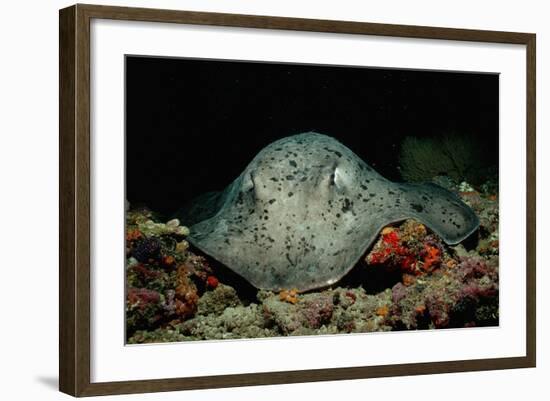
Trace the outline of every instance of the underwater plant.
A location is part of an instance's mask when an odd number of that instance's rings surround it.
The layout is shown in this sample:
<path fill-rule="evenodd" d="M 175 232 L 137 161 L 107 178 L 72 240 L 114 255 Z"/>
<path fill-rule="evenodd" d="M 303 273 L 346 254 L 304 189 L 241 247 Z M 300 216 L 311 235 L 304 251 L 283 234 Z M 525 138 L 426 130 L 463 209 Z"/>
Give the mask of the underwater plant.
<path fill-rule="evenodd" d="M 421 138 L 409 136 L 403 140 L 399 157 L 400 171 L 404 180 L 412 182 L 431 181 L 435 176 L 445 175 L 457 182 L 467 181 L 474 183 L 480 183 L 485 166 L 482 149 L 472 136 L 453 134 L 447 134 L 442 136 Z"/>

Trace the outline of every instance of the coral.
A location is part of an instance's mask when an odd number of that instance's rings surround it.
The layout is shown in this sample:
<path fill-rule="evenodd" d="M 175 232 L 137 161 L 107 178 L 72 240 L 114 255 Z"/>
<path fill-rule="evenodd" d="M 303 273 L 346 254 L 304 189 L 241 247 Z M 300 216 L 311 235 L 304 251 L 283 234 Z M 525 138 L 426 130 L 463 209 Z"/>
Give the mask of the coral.
<path fill-rule="evenodd" d="M 408 288 L 403 283 L 399 282 L 392 287 L 392 299 L 393 303 L 397 303 L 407 296 L 408 292 Z"/>
<path fill-rule="evenodd" d="M 127 330 L 131 335 L 135 330 L 147 328 L 153 325 L 161 319 L 162 304 L 161 303 L 162 299 L 160 294 L 158 292 L 144 288 L 129 288 L 127 292 L 126 307 Z"/>
<path fill-rule="evenodd" d="M 402 142 L 399 160 L 401 175 L 406 181 L 429 181 L 434 177 L 440 175 L 447 175 L 456 181 L 464 181 L 479 182 L 484 167 L 482 150 L 472 136 L 449 134 L 436 137 L 427 137 L 423 138 L 407 137 Z"/>
<path fill-rule="evenodd" d="M 388 315 L 389 313 L 389 308 L 387 305 L 383 305 L 376 309 L 375 314 L 376 312 L 376 315 L 384 317 Z"/>
<path fill-rule="evenodd" d="M 126 241 L 131 242 L 138 240 L 143 238 L 143 234 L 137 229 L 130 229 L 132 230 L 128 230 L 126 236 Z"/>
<path fill-rule="evenodd" d="M 431 271 L 435 268 L 439 266 L 441 262 L 441 250 L 437 247 L 429 244 L 425 244 L 424 247 L 425 254 L 424 255 L 424 262 L 422 266 L 422 269 L 427 272 Z"/>
<path fill-rule="evenodd" d="M 155 238 L 144 238 L 136 243 L 135 243 L 131 251 L 131 255 L 140 262 L 145 263 L 156 260 L 160 256 L 161 244 L 159 240 Z"/>
<path fill-rule="evenodd" d="M 211 275 L 207 277 L 206 282 L 207 287 L 213 289 L 217 288 L 219 284 L 219 280 L 214 276 Z"/>
<path fill-rule="evenodd" d="M 314 329 L 318 329 L 324 324 L 330 322 L 332 315 L 334 306 L 333 303 L 333 297 L 328 294 L 320 294 L 315 297 L 310 297 L 304 301 L 300 307 L 305 320 L 305 325 L 310 328 Z"/>
<path fill-rule="evenodd" d="M 153 220 L 149 219 L 144 221 L 138 221 L 137 225 L 140 231 L 147 236 L 155 236 L 168 235 L 185 236 L 189 235 L 189 230 L 187 227 L 179 225 L 179 220 L 176 219 L 172 220 L 165 224 L 164 223 L 156 222 Z"/>
<path fill-rule="evenodd" d="M 159 303 L 160 299 L 160 294 L 155 291 L 149 290 L 145 288 L 138 289 L 134 288 L 130 288 L 128 291 L 127 297 L 129 305 L 133 308 L 136 307 L 142 310 L 146 309 L 148 305 L 153 304 Z"/>
<path fill-rule="evenodd" d="M 444 264 L 433 274 L 416 281 L 413 285 L 406 287 L 400 283 L 396 284 L 392 290 L 392 298 L 397 311 L 392 317 L 394 327 L 404 327 L 408 329 L 425 328 L 469 327 L 474 326 L 485 326 L 498 324 L 498 260 L 495 256 L 488 259 L 477 256 L 461 256 L 460 262 L 450 265 Z"/>
<path fill-rule="evenodd" d="M 297 308 L 294 304 L 282 300 L 277 296 L 273 295 L 265 299 L 262 304 L 264 320 L 265 320 L 267 326 L 275 326 L 280 333 L 284 335 L 290 335 L 304 325 L 304 321 Z"/>
<path fill-rule="evenodd" d="M 184 264 L 178 267 L 176 278 L 175 299 L 175 314 L 184 319 L 194 316 L 197 309 L 197 305 L 199 298 L 196 286 L 190 278 L 190 273 Z"/>
<path fill-rule="evenodd" d="M 187 340 L 213 340 L 243 338 L 257 338 L 278 336 L 280 333 L 276 329 L 266 326 L 262 309 L 258 304 L 251 304 L 247 306 L 231 306 L 227 307 L 220 313 L 203 315 L 199 315 L 192 319 L 184 322 L 176 326 L 177 332 Z"/>
<path fill-rule="evenodd" d="M 185 267 L 188 271 L 194 277 L 202 283 L 207 284 L 208 277 L 213 276 L 213 270 L 208 262 L 205 257 L 192 254 L 189 254 L 185 261 Z"/>
<path fill-rule="evenodd" d="M 411 256 L 407 248 L 403 246 L 397 230 L 390 227 L 383 228 L 381 239 L 375 246 L 373 251 L 367 255 L 366 259 L 367 263 L 374 265 L 379 264 L 384 264 L 399 265 L 405 269 L 410 269 L 413 261 L 409 256 Z"/>
<path fill-rule="evenodd" d="M 233 287 L 223 284 L 219 284 L 216 288 L 203 294 L 198 301 L 198 305 L 197 315 L 219 315 L 228 307 L 236 307 L 242 304 L 238 297 L 236 291 Z"/>
<path fill-rule="evenodd" d="M 440 241 L 433 236 L 428 234 L 426 227 L 424 225 L 413 220 L 406 220 L 400 227 L 387 227 L 382 230 L 381 235 L 381 239 L 376 243 L 371 252 L 367 254 L 366 261 L 369 265 L 381 265 L 390 271 L 395 270 L 400 270 L 403 274 L 403 280 L 404 284 L 410 284 L 414 281 L 414 277 L 428 273 L 439 267 L 442 261 L 443 251 L 442 253 L 443 246 Z"/>
<path fill-rule="evenodd" d="M 150 331 L 146 330 L 138 330 L 132 335 L 128 338 L 128 344 L 144 344 L 149 343 L 172 342 L 178 342 L 188 340 L 185 336 L 180 333 L 172 328 L 160 328 L 155 330 Z"/>
<path fill-rule="evenodd" d="M 176 245 L 175 251 L 180 254 L 185 255 L 185 253 L 188 249 L 189 247 L 189 243 L 185 240 L 179 241 Z"/>
<path fill-rule="evenodd" d="M 163 256 L 161 260 L 161 264 L 165 267 L 170 268 L 174 266 L 176 262 L 176 260 L 173 256 L 169 255 L 165 256 Z"/>
<path fill-rule="evenodd" d="M 279 300 L 284 301 L 292 304 L 296 304 L 298 301 L 298 291 L 295 289 L 292 289 L 288 290 L 281 290 L 279 294 Z"/>

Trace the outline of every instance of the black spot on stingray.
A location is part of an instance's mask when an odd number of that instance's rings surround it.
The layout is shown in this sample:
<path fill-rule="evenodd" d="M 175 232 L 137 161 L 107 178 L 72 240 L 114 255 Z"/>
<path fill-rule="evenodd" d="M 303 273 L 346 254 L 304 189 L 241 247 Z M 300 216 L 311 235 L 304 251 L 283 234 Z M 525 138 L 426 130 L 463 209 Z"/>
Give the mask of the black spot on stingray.
<path fill-rule="evenodd" d="M 336 215 L 337 219 L 338 218 L 341 216 L 338 212 Z"/>
<path fill-rule="evenodd" d="M 269 179 L 275 182 L 278 182 L 278 179 L 275 177 L 272 177 Z"/>
<path fill-rule="evenodd" d="M 414 203 L 410 205 L 415 211 L 420 213 L 421 212 L 424 210 L 423 206 L 418 204 L 417 204 Z"/>
<path fill-rule="evenodd" d="M 370 198 L 371 197 L 375 197 L 377 195 L 374 193 L 369 193 Z"/>
<path fill-rule="evenodd" d="M 289 160 L 289 164 L 293 167 L 297 167 L 297 163 L 293 160 Z"/>
<path fill-rule="evenodd" d="M 276 202 L 276 199 L 270 199 L 269 202 L 269 204 L 274 204 L 272 203 Z"/>
<path fill-rule="evenodd" d="M 290 191 L 288 194 L 288 197 L 292 197 L 293 195 L 292 191 L 291 193 Z"/>
<path fill-rule="evenodd" d="M 344 203 L 341 210 L 345 213 L 351 210 L 352 206 L 352 202 L 347 198 L 345 198 L 344 201 Z"/>
<path fill-rule="evenodd" d="M 294 176 L 292 175 L 288 175 L 287 174 L 286 179 L 290 181 L 290 180 L 294 180 Z"/>
<path fill-rule="evenodd" d="M 342 158 L 342 154 L 339 152 L 333 149 L 327 148 L 329 147 L 324 147 L 325 150 L 329 152 L 333 153 L 340 158 L 341 156 Z"/>
<path fill-rule="evenodd" d="M 285 254 L 286 258 L 291 265 L 292 265 L 294 264 L 290 258 L 290 255 L 287 253 Z"/>

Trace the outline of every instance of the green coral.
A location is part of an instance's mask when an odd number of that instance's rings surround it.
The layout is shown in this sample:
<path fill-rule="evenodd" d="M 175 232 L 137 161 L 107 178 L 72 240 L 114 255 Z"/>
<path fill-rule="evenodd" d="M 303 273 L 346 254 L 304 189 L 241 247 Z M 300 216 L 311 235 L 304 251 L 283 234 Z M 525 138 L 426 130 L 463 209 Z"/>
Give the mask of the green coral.
<path fill-rule="evenodd" d="M 470 136 L 465 136 L 454 134 L 450 134 L 437 137 L 418 138 L 414 137 L 407 137 L 402 141 L 399 159 L 401 175 L 405 180 L 413 182 L 428 181 L 439 175 L 446 175 L 458 182 L 467 181 L 476 183 L 480 181 L 484 164 L 483 152 L 477 141 Z"/>
<path fill-rule="evenodd" d="M 229 307 L 236 307 L 241 305 L 241 303 L 234 288 L 230 286 L 220 284 L 212 291 L 205 292 L 198 302 L 198 308 L 197 315 L 220 315 Z"/>

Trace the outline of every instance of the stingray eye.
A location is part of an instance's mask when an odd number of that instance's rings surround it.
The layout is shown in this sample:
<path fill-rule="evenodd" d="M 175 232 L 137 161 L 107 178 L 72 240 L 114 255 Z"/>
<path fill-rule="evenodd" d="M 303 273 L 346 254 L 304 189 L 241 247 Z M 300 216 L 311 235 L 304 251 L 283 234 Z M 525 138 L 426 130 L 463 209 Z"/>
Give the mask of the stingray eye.
<path fill-rule="evenodd" d="M 332 186 L 336 185 L 335 180 L 335 174 L 334 172 L 330 175 L 329 180 L 329 185 Z"/>
<path fill-rule="evenodd" d="M 331 176 L 331 185 L 334 185 L 338 190 L 344 189 L 344 184 L 342 175 L 338 168 L 335 168 Z"/>

